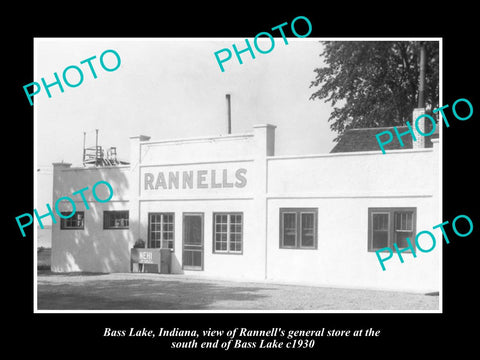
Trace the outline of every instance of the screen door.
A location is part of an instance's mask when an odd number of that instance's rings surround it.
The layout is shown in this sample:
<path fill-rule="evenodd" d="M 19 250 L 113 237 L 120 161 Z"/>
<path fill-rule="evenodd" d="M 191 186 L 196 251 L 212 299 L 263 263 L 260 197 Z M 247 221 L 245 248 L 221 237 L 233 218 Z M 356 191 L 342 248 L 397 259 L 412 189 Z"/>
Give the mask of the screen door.
<path fill-rule="evenodd" d="M 183 269 L 192 270 L 203 270 L 203 253 L 204 249 L 203 238 L 203 213 L 183 213 Z"/>

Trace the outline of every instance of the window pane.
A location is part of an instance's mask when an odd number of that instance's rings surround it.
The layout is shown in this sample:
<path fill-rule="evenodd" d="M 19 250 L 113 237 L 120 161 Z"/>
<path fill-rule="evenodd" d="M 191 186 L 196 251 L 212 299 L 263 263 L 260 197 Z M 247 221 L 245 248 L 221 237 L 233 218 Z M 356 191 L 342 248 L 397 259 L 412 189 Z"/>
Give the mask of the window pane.
<path fill-rule="evenodd" d="M 241 252 L 242 250 L 241 246 L 242 246 L 241 242 L 237 242 L 233 244 L 233 249 L 231 246 L 231 250 L 234 251 Z"/>
<path fill-rule="evenodd" d="M 394 233 L 394 237 L 395 235 L 394 241 L 399 249 L 405 248 L 409 246 L 406 239 L 410 237 L 410 242 L 413 244 L 411 240 L 413 236 L 413 211 L 396 211 L 394 215 L 395 216 Z"/>
<path fill-rule="evenodd" d="M 283 245 L 286 246 L 295 246 L 296 244 L 296 213 L 284 213 L 283 216 Z"/>
<path fill-rule="evenodd" d="M 123 228 L 128 227 L 128 223 L 129 213 L 128 211 L 106 211 L 104 217 L 104 227 L 107 229 Z M 83 224 L 83 216 L 72 221 L 73 224 Z"/>
<path fill-rule="evenodd" d="M 60 224 L 62 229 L 83 229 L 84 225 L 84 216 L 83 212 L 76 212 L 74 215 L 67 219 L 63 218 L 61 218 L 61 224 Z M 61 212 L 62 215 L 67 216 L 71 215 L 71 213 L 67 212 Z"/>
<path fill-rule="evenodd" d="M 413 212 L 409 211 L 411 212 L 395 212 L 395 230 L 406 231 L 413 231 Z"/>
<path fill-rule="evenodd" d="M 241 224 L 241 215 L 232 215 L 231 218 L 231 223 L 236 224 Z"/>
<path fill-rule="evenodd" d="M 301 216 L 301 246 L 308 247 L 313 247 L 314 245 L 314 214 L 312 213 L 302 213 Z"/>
<path fill-rule="evenodd" d="M 373 214 L 373 230 L 381 230 L 388 231 L 388 226 L 389 214 L 387 213 L 383 213 L 379 214 Z"/>
<path fill-rule="evenodd" d="M 373 249 L 377 249 L 381 248 L 388 247 L 388 231 L 373 231 L 373 235 L 372 244 Z"/>
<path fill-rule="evenodd" d="M 395 232 L 395 243 L 396 243 L 398 248 L 400 249 L 405 248 L 409 246 L 406 240 L 406 238 L 410 238 L 410 242 L 413 246 L 412 239 L 412 233 L 410 232 Z"/>

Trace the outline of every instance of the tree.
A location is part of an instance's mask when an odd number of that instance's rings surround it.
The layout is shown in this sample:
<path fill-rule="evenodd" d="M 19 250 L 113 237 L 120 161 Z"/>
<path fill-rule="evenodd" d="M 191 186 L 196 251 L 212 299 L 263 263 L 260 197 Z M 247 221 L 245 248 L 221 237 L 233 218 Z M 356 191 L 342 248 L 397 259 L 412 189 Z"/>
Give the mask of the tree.
<path fill-rule="evenodd" d="M 339 134 L 334 141 L 338 141 L 345 130 L 355 128 L 378 127 L 404 125 L 406 121 L 411 121 L 411 114 L 417 103 L 419 76 L 419 54 L 420 42 L 406 41 L 325 41 L 322 56 L 327 67 L 315 68 L 316 76 L 315 80 L 311 82 L 310 87 L 320 88 L 310 96 L 311 100 L 319 99 L 332 104 L 333 109 L 328 120 L 331 124 L 330 128 Z M 424 41 L 427 54 L 425 81 L 425 101 L 427 113 L 438 106 L 439 76 L 439 49 L 437 41 Z"/>

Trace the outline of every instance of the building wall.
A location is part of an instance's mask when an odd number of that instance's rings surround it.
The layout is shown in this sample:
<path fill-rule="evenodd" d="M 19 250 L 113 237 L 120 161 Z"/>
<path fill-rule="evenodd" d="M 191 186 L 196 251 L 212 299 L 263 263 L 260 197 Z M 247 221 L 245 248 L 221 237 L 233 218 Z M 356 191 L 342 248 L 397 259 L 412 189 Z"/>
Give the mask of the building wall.
<path fill-rule="evenodd" d="M 155 164 L 164 163 L 168 164 L 183 163 L 196 163 L 205 161 L 209 162 L 213 159 L 220 161 L 225 160 L 230 160 L 247 158 L 253 155 L 253 149 L 252 145 L 254 139 L 253 134 L 243 134 L 239 135 L 227 135 L 219 137 L 215 137 L 182 139 L 158 141 L 151 141 L 140 143 L 141 151 L 141 163 L 146 164 Z"/>
<path fill-rule="evenodd" d="M 437 240 L 441 238 L 439 231 L 433 231 L 432 227 L 439 223 L 441 206 L 438 200 L 438 147 L 434 150 L 399 151 L 386 155 L 376 152 L 334 154 L 302 157 L 273 157 L 268 159 L 268 201 L 267 278 L 274 280 L 321 284 L 325 286 L 404 290 L 409 291 L 438 291 L 441 281 L 441 245 L 428 254 L 417 251 L 417 259 L 410 253 L 404 253 L 405 263 L 401 263 L 396 254 L 385 263 L 387 270 L 383 271 L 374 252 L 368 252 L 368 207 L 417 207 L 416 231 L 429 230 L 436 233 Z M 280 237 L 280 208 L 311 207 L 318 208 L 317 250 L 297 249 L 281 249 L 279 245 Z M 422 244 L 427 250 L 430 244 Z"/>
<path fill-rule="evenodd" d="M 438 178 L 434 178 L 436 162 L 431 148 L 416 151 L 410 150 L 391 151 L 385 155 L 380 152 L 339 153 L 333 154 L 305 156 L 276 157 L 268 158 L 268 194 L 293 194 L 298 193 L 315 196 L 324 195 L 330 196 L 347 195 L 357 196 L 362 195 L 403 195 L 407 196 L 416 194 L 432 196 Z"/>
<path fill-rule="evenodd" d="M 175 238 L 171 272 L 250 280 L 269 280 L 330 286 L 417 291 L 439 291 L 441 279 L 441 245 L 429 253 L 418 253 L 416 258 L 404 252 L 405 263 L 401 264 L 396 254 L 385 263 L 387 270 L 383 272 L 374 252 L 368 252 L 368 207 L 415 207 L 417 211 L 416 231 L 429 230 L 441 219 L 439 195 L 438 142 L 430 149 L 389 151 L 385 156 L 380 151 L 302 156 L 274 156 L 274 127 L 270 125 L 255 126 L 252 134 L 210 138 L 163 141 L 150 141 L 148 136 L 131 137 L 131 163 L 129 167 L 81 169 L 71 169 L 61 163 L 54 166 L 54 200 L 101 180 L 109 181 L 115 191 L 112 200 L 102 204 L 97 202 L 86 192 L 90 209 L 84 209 L 80 198 L 77 209 L 85 211 L 85 230 L 59 230 L 59 224 L 54 225 L 52 233 L 52 271 L 130 272 L 129 250 L 138 238 L 148 241 L 148 212 L 175 212 Z M 316 250 L 280 249 L 280 244 L 279 208 L 313 207 L 318 209 L 317 246 Z M 213 212 L 243 212 L 243 254 L 217 254 L 213 252 Z M 204 213 L 204 271 L 182 270 L 183 214 L 187 212 Z M 129 209 L 129 230 L 103 230 L 103 210 Z M 196 179 L 193 188 L 168 183 L 169 173 L 182 174 L 189 171 L 206 174 L 201 187 Z M 244 183 L 240 186 L 224 186 L 235 182 L 235 172 L 243 168 Z M 159 172 L 164 175 L 166 183 L 158 180 Z M 107 196 L 99 192 L 101 199 Z M 439 232 L 432 231 L 441 239 Z"/>
<path fill-rule="evenodd" d="M 423 291 L 438 291 L 440 284 L 440 247 L 429 253 L 417 253 L 417 258 L 413 258 L 411 253 L 403 253 L 405 263 L 401 264 L 396 254 L 390 260 L 385 262 L 386 270 L 383 272 L 375 253 L 368 251 L 368 207 L 417 207 L 417 232 L 424 229 L 431 229 L 436 222 L 431 215 L 431 200 L 427 198 L 386 198 L 333 198 L 311 199 L 271 199 L 268 203 L 268 223 L 267 278 L 279 281 L 290 281 L 336 287 L 352 287 L 388 290 Z M 318 217 L 317 250 L 292 249 L 280 249 L 279 209 L 283 207 L 318 207 Z"/>
<path fill-rule="evenodd" d="M 60 230 L 60 217 L 56 217 L 57 223 L 52 225 L 52 258 L 51 269 L 55 272 L 88 271 L 93 272 L 130 272 L 130 249 L 133 245 L 133 239 L 130 235 L 128 229 L 108 230 L 103 230 L 103 211 L 108 210 L 129 210 L 128 191 L 128 167 L 82 168 L 70 168 L 70 164 L 54 164 L 54 178 L 53 205 L 59 197 L 68 196 L 75 200 L 76 211 L 84 211 L 84 230 Z M 99 203 L 93 198 L 92 191 L 93 184 L 101 180 L 106 180 L 114 190 L 112 199 L 104 203 Z M 109 195 L 108 189 L 104 185 L 100 185 L 95 189 L 99 199 L 107 199 Z M 72 212 L 72 205 L 67 201 L 61 201 L 58 206 L 60 211 Z M 88 187 L 84 194 L 89 208 L 87 209 L 79 194 L 72 196 L 72 192 Z"/>

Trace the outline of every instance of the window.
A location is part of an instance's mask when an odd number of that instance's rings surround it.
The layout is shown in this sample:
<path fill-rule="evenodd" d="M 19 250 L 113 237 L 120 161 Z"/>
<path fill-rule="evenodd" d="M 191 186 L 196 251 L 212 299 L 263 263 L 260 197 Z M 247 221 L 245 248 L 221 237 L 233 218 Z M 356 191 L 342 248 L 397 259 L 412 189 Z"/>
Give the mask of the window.
<path fill-rule="evenodd" d="M 174 249 L 174 213 L 149 213 L 149 231 L 148 248 L 165 248 Z"/>
<path fill-rule="evenodd" d="M 128 210 L 126 211 L 104 211 L 104 229 L 128 229 L 129 227 L 129 212 Z"/>
<path fill-rule="evenodd" d="M 82 211 L 77 211 L 73 216 L 67 219 L 63 218 L 61 218 L 60 227 L 62 230 L 75 229 L 84 229 L 84 212 Z M 61 214 L 65 216 L 68 216 L 72 213 L 68 212 L 61 212 Z"/>
<path fill-rule="evenodd" d="M 314 208 L 280 208 L 280 248 L 317 249 L 317 219 L 318 209 Z"/>
<path fill-rule="evenodd" d="M 213 240 L 213 253 L 232 253 L 241 254 L 243 246 L 243 213 L 213 213 L 214 220 L 213 229 L 214 242 Z"/>
<path fill-rule="evenodd" d="M 406 239 L 409 238 L 411 243 L 415 248 L 415 243 L 414 239 L 415 235 L 416 219 L 416 208 L 368 208 L 369 217 L 368 234 L 368 251 L 375 251 L 382 248 L 389 247 L 395 252 L 394 243 L 396 243 L 399 249 L 405 248 L 409 246 Z"/>

